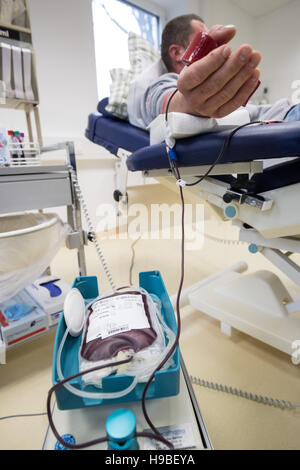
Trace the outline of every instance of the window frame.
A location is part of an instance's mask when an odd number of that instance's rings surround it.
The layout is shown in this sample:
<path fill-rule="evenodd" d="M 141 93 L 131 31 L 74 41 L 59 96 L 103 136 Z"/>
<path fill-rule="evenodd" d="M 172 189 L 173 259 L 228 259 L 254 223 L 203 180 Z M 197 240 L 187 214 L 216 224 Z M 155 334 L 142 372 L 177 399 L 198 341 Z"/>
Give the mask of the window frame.
<path fill-rule="evenodd" d="M 130 6 L 138 8 L 147 13 L 154 15 L 158 18 L 158 47 L 160 50 L 161 44 L 161 37 L 162 31 L 166 22 L 166 13 L 165 9 L 147 0 L 118 0 L 119 2 L 124 4 Z M 104 93 L 102 97 L 102 92 L 100 92 L 102 86 L 100 82 L 102 81 L 98 74 L 96 51 L 95 35 L 94 28 L 95 27 L 94 20 L 94 15 L 93 11 L 94 7 L 93 5 L 96 0 L 90 0 L 91 13 L 92 17 L 93 29 L 93 39 L 95 55 L 96 74 L 97 88 L 98 99 L 101 100 L 103 96 L 108 94 Z"/>
<path fill-rule="evenodd" d="M 150 13 L 158 17 L 159 18 L 159 22 L 158 29 L 159 39 L 161 39 L 161 35 L 164 27 L 166 23 L 167 13 L 165 9 L 147 0 L 117 0 L 128 5 L 139 8 L 148 13 Z M 91 6 L 92 8 L 92 4 L 93 0 L 91 0 Z M 160 48 L 160 44 L 159 42 L 159 46 Z"/>

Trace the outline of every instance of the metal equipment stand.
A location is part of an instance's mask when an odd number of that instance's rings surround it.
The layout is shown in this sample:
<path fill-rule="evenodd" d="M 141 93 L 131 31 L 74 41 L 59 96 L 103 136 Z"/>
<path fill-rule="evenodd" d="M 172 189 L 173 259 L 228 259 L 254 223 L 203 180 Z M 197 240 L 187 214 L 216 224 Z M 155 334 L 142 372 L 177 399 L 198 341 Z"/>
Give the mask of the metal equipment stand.
<path fill-rule="evenodd" d="M 87 242 L 87 237 L 82 227 L 80 204 L 75 192 L 71 177 L 71 166 L 76 173 L 76 163 L 74 146 L 74 142 L 65 142 L 47 147 L 42 147 L 40 150 L 42 154 L 47 152 L 61 150 L 66 150 L 67 156 L 65 164 L 57 166 L 52 165 L 46 166 L 16 166 L 0 168 L 0 214 L 4 214 L 32 210 L 42 210 L 46 208 L 54 207 L 67 206 L 67 221 L 72 230 L 67 239 L 66 244 L 68 248 L 77 250 L 78 259 L 79 275 L 86 276 L 86 264 L 84 246 Z"/>

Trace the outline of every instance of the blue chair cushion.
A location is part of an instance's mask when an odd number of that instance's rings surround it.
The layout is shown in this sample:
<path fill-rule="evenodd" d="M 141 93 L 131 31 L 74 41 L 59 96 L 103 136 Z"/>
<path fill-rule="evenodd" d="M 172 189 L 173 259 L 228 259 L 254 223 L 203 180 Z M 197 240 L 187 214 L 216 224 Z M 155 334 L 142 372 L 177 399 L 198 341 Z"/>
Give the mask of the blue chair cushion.
<path fill-rule="evenodd" d="M 280 123 L 247 127 L 243 128 L 236 133 L 231 140 L 230 145 L 224 153 L 220 163 L 227 163 L 277 158 L 292 157 L 300 156 L 300 122 L 295 122 L 285 123 Z M 221 132 L 205 134 L 199 136 L 177 140 L 175 148 L 178 159 L 178 166 L 190 166 L 207 165 L 211 164 L 216 160 L 223 145 L 225 139 L 231 130 L 221 131 Z M 169 166 L 165 144 L 158 144 L 144 149 L 140 149 L 132 154 L 127 161 L 127 166 L 130 171 L 136 171 L 168 168 Z"/>
<path fill-rule="evenodd" d="M 107 112 L 105 109 L 108 99 L 106 98 L 99 102 L 97 109 L 99 111 L 89 115 L 87 128 L 84 135 L 91 141 L 104 147 L 113 154 L 117 156 L 118 149 L 121 148 L 130 152 L 134 152 L 139 149 L 149 146 L 150 141 L 148 132 L 130 125 L 129 122 L 122 120 Z"/>
<path fill-rule="evenodd" d="M 116 155 L 118 147 L 133 153 L 127 160 L 128 170 L 137 171 L 168 168 L 169 164 L 164 143 L 156 145 L 149 146 L 149 132 L 131 125 L 126 121 L 117 118 L 104 110 L 108 100 L 105 98 L 98 103 L 98 112 L 90 115 L 86 132 L 86 137 L 97 144 L 102 145 Z M 266 159 L 300 156 L 300 122 L 284 122 L 264 125 L 256 125 L 243 128 L 234 135 L 228 148 L 221 159 L 223 163 L 259 160 Z M 178 140 L 175 147 L 179 166 L 193 166 L 211 164 L 215 161 L 222 147 L 224 140 L 231 130 L 227 130 Z"/>
<path fill-rule="evenodd" d="M 111 113 L 107 112 L 105 108 L 107 106 L 108 102 L 108 98 L 105 98 L 100 101 L 99 102 L 97 106 L 97 111 L 101 114 L 105 116 L 112 117 L 114 117 Z"/>
<path fill-rule="evenodd" d="M 130 171 L 139 171 L 169 168 L 169 163 L 164 143 L 150 146 L 148 132 L 130 125 L 129 122 L 119 119 L 105 110 L 107 98 L 98 103 L 98 112 L 91 114 L 88 119 L 88 126 L 85 134 L 88 139 L 97 144 L 103 146 L 116 156 L 119 148 L 124 149 L 132 153 L 127 160 L 127 166 Z M 296 157 L 300 156 L 300 122 L 283 122 L 242 128 L 232 138 L 229 146 L 221 159 L 220 163 L 229 163 L 277 158 Z M 179 167 L 210 165 L 216 160 L 227 136 L 232 130 L 227 130 L 178 140 L 175 147 Z M 263 174 L 254 175 L 255 191 L 258 193 L 296 183 L 300 181 L 300 158 L 290 162 L 285 162 L 265 170 Z"/>

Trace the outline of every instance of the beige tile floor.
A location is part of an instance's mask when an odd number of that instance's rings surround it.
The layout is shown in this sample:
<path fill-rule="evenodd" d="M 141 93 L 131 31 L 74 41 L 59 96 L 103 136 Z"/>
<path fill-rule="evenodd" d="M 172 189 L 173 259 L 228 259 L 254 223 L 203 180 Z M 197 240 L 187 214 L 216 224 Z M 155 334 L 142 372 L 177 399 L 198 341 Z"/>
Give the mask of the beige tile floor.
<path fill-rule="evenodd" d="M 191 307 L 182 309 L 182 321 L 181 350 L 190 374 L 213 381 L 233 386 L 252 392 L 277 398 L 288 399 L 295 403 L 300 403 L 299 367 L 292 364 L 290 357 L 244 334 L 235 331 L 231 339 L 221 333 L 218 322 Z M 280 410 L 219 392 L 205 389 L 195 386 L 194 388 L 214 449 L 300 449 L 300 409 L 291 411 Z M 0 417 L 19 414 L 45 412 L 47 391 L 51 384 L 51 369 L 52 353 L 55 331 L 7 352 L 7 365 L 0 366 Z M 186 251 L 186 269 L 185 286 L 189 285 L 241 259 L 249 261 L 249 270 L 273 267 L 260 256 L 250 257 L 244 245 L 225 244 L 206 238 L 201 251 Z M 179 252 L 180 240 L 163 240 L 141 239 L 135 246 L 135 261 L 132 279 L 137 282 L 138 272 L 154 269 L 160 269 L 170 295 L 175 294 L 178 286 L 180 262 Z M 0 449 L 41 449 L 47 425 L 47 416 L 37 416 L 0 420 Z M 108 240 L 102 241 L 102 246 L 117 285 L 128 284 L 132 240 Z M 178 195 L 161 186 L 129 189 L 130 202 L 158 203 L 162 201 L 170 203 L 178 202 Z M 74 253 L 62 248 L 53 261 L 51 271 L 71 284 L 77 273 L 77 261 Z M 205 232 L 222 238 L 231 239 L 236 235 L 228 224 L 218 222 L 205 205 Z M 104 292 L 108 286 L 93 247 L 86 247 L 88 274 L 97 275 Z"/>

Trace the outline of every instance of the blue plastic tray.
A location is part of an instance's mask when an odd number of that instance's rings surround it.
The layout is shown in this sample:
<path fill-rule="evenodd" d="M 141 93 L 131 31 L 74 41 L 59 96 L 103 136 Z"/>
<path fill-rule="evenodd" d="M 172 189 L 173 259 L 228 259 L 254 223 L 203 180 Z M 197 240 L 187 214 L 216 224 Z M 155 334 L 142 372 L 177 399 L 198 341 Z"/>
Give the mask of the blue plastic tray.
<path fill-rule="evenodd" d="M 57 407 L 62 410 L 81 408 L 98 405 L 136 401 L 141 400 L 145 384 L 139 382 L 134 390 L 124 397 L 116 399 L 90 399 L 76 396 L 71 393 L 63 386 L 56 390 Z M 147 392 L 147 399 L 157 398 L 177 395 L 179 392 L 180 356 L 178 347 L 173 355 L 174 365 L 166 370 L 158 371 Z M 176 333 L 177 327 L 173 308 L 159 271 L 140 272 L 139 279 L 140 287 L 144 288 L 149 294 L 154 294 L 160 298 L 162 305 L 162 314 L 167 325 Z M 62 372 L 65 378 L 79 372 L 78 358 L 78 354 L 81 343 L 81 336 L 75 338 L 68 335 L 63 349 L 61 358 Z M 99 295 L 97 278 L 93 276 L 77 277 L 74 282 L 73 287 L 79 289 L 85 300 L 89 302 L 93 300 Z M 102 381 L 102 392 L 112 392 L 121 390 L 127 388 L 132 381 L 132 377 L 121 375 L 113 376 L 104 377 Z M 62 314 L 58 325 L 55 340 L 53 357 L 52 378 L 53 385 L 59 382 L 56 364 L 56 360 L 58 349 L 66 329 L 66 325 Z M 69 383 L 77 388 L 81 389 L 81 376 L 69 382 Z M 99 392 L 100 390 L 93 386 L 88 386 L 83 389 L 90 392 Z"/>

